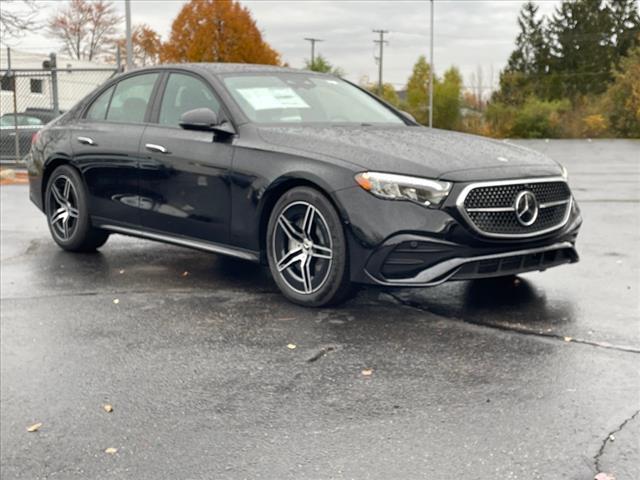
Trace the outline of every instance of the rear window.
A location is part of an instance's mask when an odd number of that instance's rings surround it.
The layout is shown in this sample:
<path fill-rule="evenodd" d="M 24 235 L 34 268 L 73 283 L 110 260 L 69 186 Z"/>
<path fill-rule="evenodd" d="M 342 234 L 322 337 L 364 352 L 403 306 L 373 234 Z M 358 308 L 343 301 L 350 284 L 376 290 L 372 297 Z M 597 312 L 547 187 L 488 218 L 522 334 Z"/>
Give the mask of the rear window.
<path fill-rule="evenodd" d="M 114 89 L 114 87 L 111 87 L 104 92 L 96 99 L 88 110 L 86 116 L 87 119 L 94 120 L 103 120 L 105 119 L 110 100 Z"/>
<path fill-rule="evenodd" d="M 143 123 L 154 86 L 159 74 L 154 73 L 133 76 L 123 80 L 106 90 L 95 99 L 85 113 L 85 119 L 99 121 L 109 121 L 131 123 Z"/>

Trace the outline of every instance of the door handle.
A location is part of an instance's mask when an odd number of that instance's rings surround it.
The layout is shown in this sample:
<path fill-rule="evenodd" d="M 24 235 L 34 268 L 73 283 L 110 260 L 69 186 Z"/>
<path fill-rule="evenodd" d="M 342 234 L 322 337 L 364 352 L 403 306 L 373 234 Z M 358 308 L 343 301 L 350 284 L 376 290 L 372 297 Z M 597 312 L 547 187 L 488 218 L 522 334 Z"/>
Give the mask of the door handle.
<path fill-rule="evenodd" d="M 96 146 L 97 145 L 92 138 L 89 137 L 79 136 L 77 139 L 79 143 L 92 146 Z"/>
<path fill-rule="evenodd" d="M 170 152 L 164 147 L 160 145 L 148 143 L 146 145 L 145 143 L 145 148 L 150 151 L 166 154 Z"/>

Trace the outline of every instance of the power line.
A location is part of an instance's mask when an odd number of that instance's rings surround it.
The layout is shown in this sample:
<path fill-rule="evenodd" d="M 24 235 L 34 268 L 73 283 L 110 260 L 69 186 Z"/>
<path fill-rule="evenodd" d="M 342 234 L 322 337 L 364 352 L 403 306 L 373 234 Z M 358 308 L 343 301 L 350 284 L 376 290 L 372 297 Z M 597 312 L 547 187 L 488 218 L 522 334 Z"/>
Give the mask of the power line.
<path fill-rule="evenodd" d="M 313 66 L 315 61 L 315 46 L 316 42 L 320 42 L 324 41 L 323 39 L 308 37 L 303 40 L 309 41 L 311 45 L 311 66 Z"/>
<path fill-rule="evenodd" d="M 388 43 L 388 42 L 384 40 L 384 35 L 390 32 L 387 30 L 378 30 L 374 29 L 373 33 L 379 33 L 379 40 L 374 40 L 374 44 L 375 43 L 379 44 L 379 64 L 378 87 L 378 93 L 381 97 L 383 94 L 383 53 L 384 45 Z"/>

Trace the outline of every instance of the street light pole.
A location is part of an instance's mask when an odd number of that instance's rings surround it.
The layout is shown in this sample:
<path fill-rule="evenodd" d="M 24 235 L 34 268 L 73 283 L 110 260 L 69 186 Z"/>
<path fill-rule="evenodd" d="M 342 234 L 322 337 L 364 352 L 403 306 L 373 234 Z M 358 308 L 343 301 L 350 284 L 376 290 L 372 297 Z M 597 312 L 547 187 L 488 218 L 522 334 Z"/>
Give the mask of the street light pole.
<path fill-rule="evenodd" d="M 373 30 L 373 32 L 379 34 L 379 40 L 374 40 L 374 43 L 379 43 L 379 61 L 378 84 L 378 93 L 381 97 L 383 94 L 383 49 L 385 43 L 388 43 L 384 39 L 384 35 L 389 32 L 386 30 Z"/>
<path fill-rule="evenodd" d="M 429 128 L 433 128 L 433 94 L 434 72 L 434 4 L 434 0 L 430 0 L 430 69 L 429 92 Z"/>
<path fill-rule="evenodd" d="M 126 31 L 126 60 L 127 72 L 133 67 L 132 56 L 131 18 L 131 13 L 130 0 L 125 0 L 125 9 Z"/>

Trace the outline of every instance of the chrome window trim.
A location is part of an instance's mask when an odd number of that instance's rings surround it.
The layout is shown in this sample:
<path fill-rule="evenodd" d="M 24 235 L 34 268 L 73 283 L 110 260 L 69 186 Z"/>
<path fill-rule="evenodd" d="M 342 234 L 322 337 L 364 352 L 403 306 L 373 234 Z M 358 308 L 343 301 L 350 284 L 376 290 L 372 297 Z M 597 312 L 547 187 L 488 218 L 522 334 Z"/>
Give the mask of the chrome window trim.
<path fill-rule="evenodd" d="M 542 235 L 559 229 L 566 225 L 569 219 L 572 207 L 573 197 L 570 192 L 570 199 L 559 202 L 551 202 L 543 204 L 539 204 L 539 208 L 546 208 L 557 205 L 567 204 L 567 206 L 564 217 L 560 223 L 552 227 L 542 230 L 529 233 L 513 234 L 506 234 L 486 232 L 476 226 L 464 207 L 464 202 L 470 191 L 477 188 L 498 186 L 543 183 L 562 182 L 568 185 L 567 179 L 560 177 L 548 177 L 493 181 L 477 182 L 466 185 L 458 196 L 456 203 L 457 209 L 468 225 L 475 232 L 486 237 L 507 239 L 528 238 Z M 487 209 L 488 210 L 470 209 L 470 211 L 513 211 L 512 207 L 507 210 Z"/>

